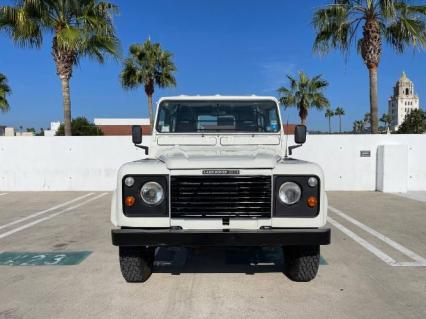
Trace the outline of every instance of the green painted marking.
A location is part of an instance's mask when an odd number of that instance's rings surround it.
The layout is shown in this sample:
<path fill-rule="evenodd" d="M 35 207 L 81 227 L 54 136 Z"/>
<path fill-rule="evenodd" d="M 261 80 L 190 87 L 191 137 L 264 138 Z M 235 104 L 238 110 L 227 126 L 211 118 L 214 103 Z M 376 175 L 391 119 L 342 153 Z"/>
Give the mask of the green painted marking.
<path fill-rule="evenodd" d="M 320 265 L 328 265 L 328 264 L 324 257 L 322 256 L 320 256 Z"/>
<path fill-rule="evenodd" d="M 66 252 L 4 252 L 0 254 L 0 265 L 7 266 L 36 266 L 75 265 L 79 264 L 86 258 L 91 254 L 91 251 L 68 251 Z"/>

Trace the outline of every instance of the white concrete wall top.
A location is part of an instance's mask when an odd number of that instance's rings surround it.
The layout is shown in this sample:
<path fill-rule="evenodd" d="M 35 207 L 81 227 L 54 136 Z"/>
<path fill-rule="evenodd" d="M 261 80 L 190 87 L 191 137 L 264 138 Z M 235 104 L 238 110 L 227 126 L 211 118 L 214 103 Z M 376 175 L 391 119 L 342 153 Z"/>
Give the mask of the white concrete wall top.
<path fill-rule="evenodd" d="M 123 163 L 145 157 L 143 151 L 131 145 L 131 137 L 127 136 L 60 137 L 0 137 L 0 191 L 7 191 L 24 190 L 28 191 L 51 190 L 112 190 L 115 186 L 116 171 Z M 295 150 L 293 157 L 319 163 L 323 168 L 325 173 L 327 190 L 355 190 L 372 191 L 376 190 L 377 154 L 379 145 L 406 145 L 408 149 L 407 178 L 407 189 L 413 191 L 426 190 L 426 135 L 309 135 L 305 145 Z M 144 136 L 144 144 L 149 145 L 152 137 Z M 361 150 L 365 156 L 370 151 L 370 157 L 361 157 Z M 292 145 L 293 137 L 289 135 L 289 140 Z"/>

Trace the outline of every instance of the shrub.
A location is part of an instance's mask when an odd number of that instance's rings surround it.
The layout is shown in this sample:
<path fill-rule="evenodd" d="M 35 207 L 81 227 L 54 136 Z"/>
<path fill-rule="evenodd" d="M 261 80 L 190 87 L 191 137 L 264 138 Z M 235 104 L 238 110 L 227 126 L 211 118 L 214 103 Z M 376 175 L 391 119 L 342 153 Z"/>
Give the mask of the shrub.
<path fill-rule="evenodd" d="M 84 117 L 78 117 L 74 119 L 73 119 L 71 123 L 72 135 L 75 136 L 96 136 L 103 135 L 103 133 L 95 124 L 90 122 Z M 56 131 L 56 136 L 64 136 L 64 124 L 62 123 L 58 129 L 57 133 Z"/>

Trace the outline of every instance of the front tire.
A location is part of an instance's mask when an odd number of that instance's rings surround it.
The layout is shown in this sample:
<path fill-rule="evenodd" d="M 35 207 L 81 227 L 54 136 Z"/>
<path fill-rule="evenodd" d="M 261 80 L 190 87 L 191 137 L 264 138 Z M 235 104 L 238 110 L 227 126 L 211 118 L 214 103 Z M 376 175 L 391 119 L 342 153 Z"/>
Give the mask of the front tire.
<path fill-rule="evenodd" d="M 288 278 L 293 281 L 300 282 L 308 282 L 315 278 L 319 268 L 320 258 L 320 245 L 314 246 L 289 246 L 283 247 L 284 263 L 284 271 Z"/>
<path fill-rule="evenodd" d="M 128 282 L 144 282 L 151 276 L 153 267 L 154 257 L 154 249 L 150 248 L 140 247 L 129 247 L 119 246 L 119 256 L 120 266 L 121 272 L 124 278 Z"/>

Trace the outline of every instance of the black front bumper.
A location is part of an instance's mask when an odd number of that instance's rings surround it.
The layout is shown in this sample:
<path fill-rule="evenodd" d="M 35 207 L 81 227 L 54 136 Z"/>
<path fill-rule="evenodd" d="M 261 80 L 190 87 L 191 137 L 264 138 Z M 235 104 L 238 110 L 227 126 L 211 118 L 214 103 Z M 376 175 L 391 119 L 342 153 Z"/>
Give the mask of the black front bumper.
<path fill-rule="evenodd" d="M 112 244 L 118 246 L 282 246 L 305 245 L 326 245 L 330 244 L 330 229 L 272 229 L 250 230 L 193 230 L 171 229 L 149 229 L 132 228 L 128 229 L 112 229 Z"/>

